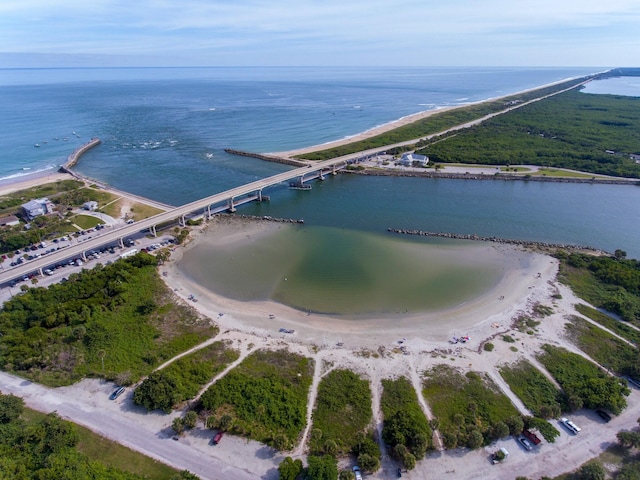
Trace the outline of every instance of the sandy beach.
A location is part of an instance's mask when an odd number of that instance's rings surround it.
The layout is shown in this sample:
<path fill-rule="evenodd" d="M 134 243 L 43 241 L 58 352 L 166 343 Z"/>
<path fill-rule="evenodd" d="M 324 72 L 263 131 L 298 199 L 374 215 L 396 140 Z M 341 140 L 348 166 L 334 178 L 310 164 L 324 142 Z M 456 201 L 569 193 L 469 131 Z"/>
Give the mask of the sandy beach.
<path fill-rule="evenodd" d="M 75 178 L 72 175 L 52 170 L 48 170 L 42 172 L 0 180 L 0 195 L 4 195 L 19 190 L 31 188 L 36 186 L 63 180 L 71 180 Z"/>

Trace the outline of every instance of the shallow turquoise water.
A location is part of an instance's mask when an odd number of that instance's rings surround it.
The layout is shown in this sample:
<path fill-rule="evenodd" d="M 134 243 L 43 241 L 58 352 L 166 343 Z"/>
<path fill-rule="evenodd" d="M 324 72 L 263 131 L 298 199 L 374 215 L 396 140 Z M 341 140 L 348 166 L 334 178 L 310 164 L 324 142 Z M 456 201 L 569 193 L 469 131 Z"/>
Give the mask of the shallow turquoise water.
<path fill-rule="evenodd" d="M 504 259 L 498 260 L 498 254 L 490 254 L 474 255 L 469 252 L 480 252 L 478 245 L 471 245 L 467 242 L 436 242 L 327 227 L 292 227 L 282 229 L 258 240 L 247 239 L 231 246 L 204 241 L 186 253 L 180 264 L 180 270 L 201 285 L 224 296 L 242 301 L 273 300 L 303 311 L 356 317 L 377 314 L 404 314 L 450 308 L 490 290 L 504 274 Z M 216 236 L 214 230 L 207 235 Z"/>

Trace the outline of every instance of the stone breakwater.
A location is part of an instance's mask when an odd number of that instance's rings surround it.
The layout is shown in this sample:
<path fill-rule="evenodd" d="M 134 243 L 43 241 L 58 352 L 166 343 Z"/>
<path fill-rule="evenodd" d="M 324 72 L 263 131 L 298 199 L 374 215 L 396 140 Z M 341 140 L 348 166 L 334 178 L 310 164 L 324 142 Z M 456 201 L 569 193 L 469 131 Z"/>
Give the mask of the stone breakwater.
<path fill-rule="evenodd" d="M 431 232 L 419 230 L 388 228 L 387 231 L 392 233 L 430 237 L 435 237 L 466 240 L 490 242 L 546 249 L 560 249 L 588 251 L 599 254 L 611 255 L 610 253 L 590 246 L 584 246 L 569 244 L 562 244 L 512 239 L 508 239 L 492 236 L 490 237 L 480 236 L 473 234 L 460 234 L 440 232 Z"/>
<path fill-rule="evenodd" d="M 304 167 L 308 165 L 308 163 L 302 161 L 270 155 L 241 151 L 228 148 L 225 148 L 225 152 L 236 155 L 255 158 L 271 162 L 289 165 L 297 167 Z"/>
<path fill-rule="evenodd" d="M 569 183 L 596 184 L 633 185 L 640 186 L 640 180 L 636 179 L 618 179 L 588 178 L 564 177 L 526 176 L 500 173 L 491 175 L 487 174 L 448 173 L 428 171 L 422 172 L 415 172 L 391 170 L 364 169 L 366 170 L 344 170 L 344 173 L 355 174 L 369 176 L 391 176 L 416 177 L 473 180 L 521 181 L 542 182 Z"/>
<path fill-rule="evenodd" d="M 280 223 L 304 224 L 304 219 L 292 219 L 282 218 L 267 216 L 260 216 L 240 214 L 235 214 L 219 213 L 214 215 L 214 217 L 225 218 L 237 218 L 246 220 L 259 221 L 266 221 Z"/>
<path fill-rule="evenodd" d="M 88 142 L 77 148 L 67 157 L 67 161 L 60 167 L 60 170 L 66 173 L 72 173 L 70 171 L 71 167 L 75 166 L 81 156 L 87 151 L 92 148 L 100 144 L 101 140 L 95 136 Z"/>

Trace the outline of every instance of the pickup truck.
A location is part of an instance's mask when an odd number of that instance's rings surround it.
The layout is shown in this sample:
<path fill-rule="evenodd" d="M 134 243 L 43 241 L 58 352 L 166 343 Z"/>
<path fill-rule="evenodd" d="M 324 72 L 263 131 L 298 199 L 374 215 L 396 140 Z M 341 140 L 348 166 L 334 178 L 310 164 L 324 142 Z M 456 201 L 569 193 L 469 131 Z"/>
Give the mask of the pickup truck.
<path fill-rule="evenodd" d="M 541 439 L 535 434 L 529 430 L 528 429 L 524 429 L 522 433 L 525 438 L 526 438 L 535 445 L 539 445 L 541 443 Z"/>

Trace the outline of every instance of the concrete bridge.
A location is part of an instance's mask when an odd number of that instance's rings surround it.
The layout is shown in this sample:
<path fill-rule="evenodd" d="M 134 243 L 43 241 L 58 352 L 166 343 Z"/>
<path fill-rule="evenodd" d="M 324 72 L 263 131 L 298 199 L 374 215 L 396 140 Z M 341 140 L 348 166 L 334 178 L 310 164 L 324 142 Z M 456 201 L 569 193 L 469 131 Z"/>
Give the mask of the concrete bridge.
<path fill-rule="evenodd" d="M 327 175 L 334 174 L 348 165 L 353 164 L 370 157 L 372 152 L 350 155 L 315 163 L 278 174 L 247 184 L 171 209 L 159 214 L 99 235 L 78 245 L 74 245 L 4 271 L 0 272 L 0 285 L 34 274 L 42 275 L 44 269 L 72 258 L 86 258 L 86 252 L 110 245 L 124 245 L 125 238 L 137 235 L 146 230 L 156 236 L 156 229 L 160 226 L 177 222 L 182 226 L 186 225 L 187 219 L 200 218 L 210 219 L 215 213 L 226 211 L 234 212 L 237 206 L 252 201 L 261 201 L 265 199 L 264 189 L 285 182 L 291 182 L 301 185 L 313 179 L 323 179 Z"/>

